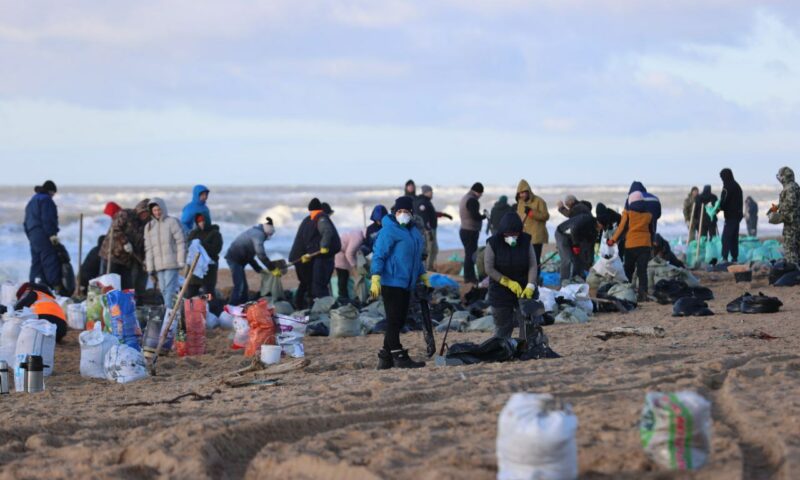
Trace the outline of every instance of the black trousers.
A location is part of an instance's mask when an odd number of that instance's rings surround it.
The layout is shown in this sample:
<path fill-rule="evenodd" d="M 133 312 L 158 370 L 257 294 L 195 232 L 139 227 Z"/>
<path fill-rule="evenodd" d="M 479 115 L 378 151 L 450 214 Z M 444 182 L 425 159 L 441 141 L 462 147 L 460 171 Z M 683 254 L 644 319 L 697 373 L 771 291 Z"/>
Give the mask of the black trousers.
<path fill-rule="evenodd" d="M 651 258 L 651 248 L 647 247 L 626 248 L 626 254 L 624 264 L 625 274 L 632 283 L 634 270 L 638 276 L 639 288 L 639 293 L 647 293 L 648 289 L 648 284 L 647 265 Z"/>
<path fill-rule="evenodd" d="M 476 283 L 477 281 L 475 270 L 475 264 L 474 257 L 477 251 L 480 231 L 472 231 L 461 229 L 460 232 L 460 237 L 462 244 L 464 247 L 464 262 L 463 266 L 464 270 L 464 281 L 469 282 Z"/>
<path fill-rule="evenodd" d="M 318 257 L 311 261 L 312 268 L 311 291 L 311 295 L 314 300 L 320 298 L 330 296 L 330 281 L 335 269 L 334 257 L 325 258 L 325 257 L 320 258 Z"/>
<path fill-rule="evenodd" d="M 400 332 L 404 326 L 407 318 L 410 304 L 411 292 L 403 288 L 386 286 L 382 288 L 382 295 L 387 318 L 387 328 L 384 337 L 384 349 L 388 351 L 399 350 L 403 348 L 400 342 Z"/>
<path fill-rule="evenodd" d="M 337 277 L 338 285 L 338 296 L 341 298 L 349 298 L 349 292 L 348 288 L 350 273 L 348 269 L 344 269 L 336 268 Z"/>
<path fill-rule="evenodd" d="M 307 309 L 309 306 L 312 276 L 313 271 L 311 263 L 306 264 L 298 263 L 295 268 L 299 283 L 295 293 L 294 302 L 294 306 L 299 310 Z"/>
<path fill-rule="evenodd" d="M 537 273 L 541 273 L 541 259 L 543 248 L 543 244 L 533 244 L 533 246 L 536 258 L 537 263 L 538 271 Z"/>
<path fill-rule="evenodd" d="M 729 255 L 734 263 L 738 261 L 739 247 L 738 243 L 739 237 L 739 231 L 741 220 L 737 222 L 726 220 L 723 228 L 722 239 L 722 262 L 728 261 Z"/>

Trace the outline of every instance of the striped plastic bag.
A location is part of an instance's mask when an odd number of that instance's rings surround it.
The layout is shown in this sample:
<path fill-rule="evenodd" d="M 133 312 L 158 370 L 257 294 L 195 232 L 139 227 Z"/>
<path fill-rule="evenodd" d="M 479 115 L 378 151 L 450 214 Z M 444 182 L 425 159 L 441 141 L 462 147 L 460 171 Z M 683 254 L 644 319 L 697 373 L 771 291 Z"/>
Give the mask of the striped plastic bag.
<path fill-rule="evenodd" d="M 689 390 L 674 393 L 651 392 L 647 394 L 645 404 L 640 421 L 640 433 L 642 444 L 647 455 L 655 462 L 666 469 L 682 471 L 699 469 L 705 464 L 710 454 L 711 442 L 711 403 L 696 393 Z"/>

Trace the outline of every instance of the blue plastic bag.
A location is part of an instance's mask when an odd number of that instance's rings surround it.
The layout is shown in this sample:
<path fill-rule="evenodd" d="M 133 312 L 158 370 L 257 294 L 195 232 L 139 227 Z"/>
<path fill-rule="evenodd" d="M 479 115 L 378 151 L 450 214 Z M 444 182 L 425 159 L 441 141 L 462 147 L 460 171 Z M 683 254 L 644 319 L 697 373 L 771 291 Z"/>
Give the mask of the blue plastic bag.
<path fill-rule="evenodd" d="M 111 333 L 115 336 L 123 343 L 141 352 L 141 342 L 142 332 L 138 321 L 136 315 L 134 296 L 133 292 L 125 292 L 117 290 L 106 293 L 111 319 Z"/>

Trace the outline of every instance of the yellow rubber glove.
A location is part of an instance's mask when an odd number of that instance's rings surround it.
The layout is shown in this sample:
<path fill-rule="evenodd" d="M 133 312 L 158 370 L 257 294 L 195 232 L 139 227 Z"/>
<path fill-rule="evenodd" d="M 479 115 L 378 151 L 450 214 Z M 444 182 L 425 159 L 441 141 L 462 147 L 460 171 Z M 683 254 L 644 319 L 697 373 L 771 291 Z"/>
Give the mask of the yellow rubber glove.
<path fill-rule="evenodd" d="M 270 273 L 275 277 L 281 277 L 282 273 L 281 269 L 280 268 L 276 268 L 270 271 Z"/>
<path fill-rule="evenodd" d="M 426 287 L 430 288 L 431 286 L 429 275 L 426 273 L 422 273 L 424 274 L 420 275 L 419 279 Z"/>
<path fill-rule="evenodd" d="M 320 250 L 320 254 L 324 255 L 329 253 L 330 250 L 329 249 L 325 247 L 321 247 Z"/>
<path fill-rule="evenodd" d="M 522 293 L 521 298 L 526 299 L 532 299 L 534 295 L 535 291 L 535 285 L 533 284 L 528 284 Z"/>
<path fill-rule="evenodd" d="M 306 264 L 312 261 L 313 257 L 309 254 L 304 254 L 301 258 L 301 263 Z"/>
<path fill-rule="evenodd" d="M 372 275 L 371 279 L 370 296 L 373 300 L 377 299 L 381 294 L 381 275 Z"/>
<path fill-rule="evenodd" d="M 501 277 L 500 284 L 507 288 L 518 297 L 522 296 L 523 290 L 521 285 L 517 282 L 510 279 L 506 277 Z"/>

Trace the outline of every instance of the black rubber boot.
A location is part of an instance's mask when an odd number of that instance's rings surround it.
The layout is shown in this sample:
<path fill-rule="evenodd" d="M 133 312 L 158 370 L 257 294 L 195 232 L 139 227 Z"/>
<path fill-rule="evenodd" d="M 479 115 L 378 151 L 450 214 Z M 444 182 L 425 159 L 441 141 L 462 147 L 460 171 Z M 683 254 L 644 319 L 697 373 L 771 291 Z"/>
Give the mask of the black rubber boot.
<path fill-rule="evenodd" d="M 393 359 L 391 353 L 385 349 L 381 349 L 378 353 L 378 364 L 376 370 L 382 370 L 391 369 L 394 365 Z"/>
<path fill-rule="evenodd" d="M 411 359 L 408 354 L 408 350 L 402 349 L 404 350 L 393 350 L 391 353 L 394 367 L 399 368 L 421 368 L 425 366 L 425 362 L 417 362 Z"/>

